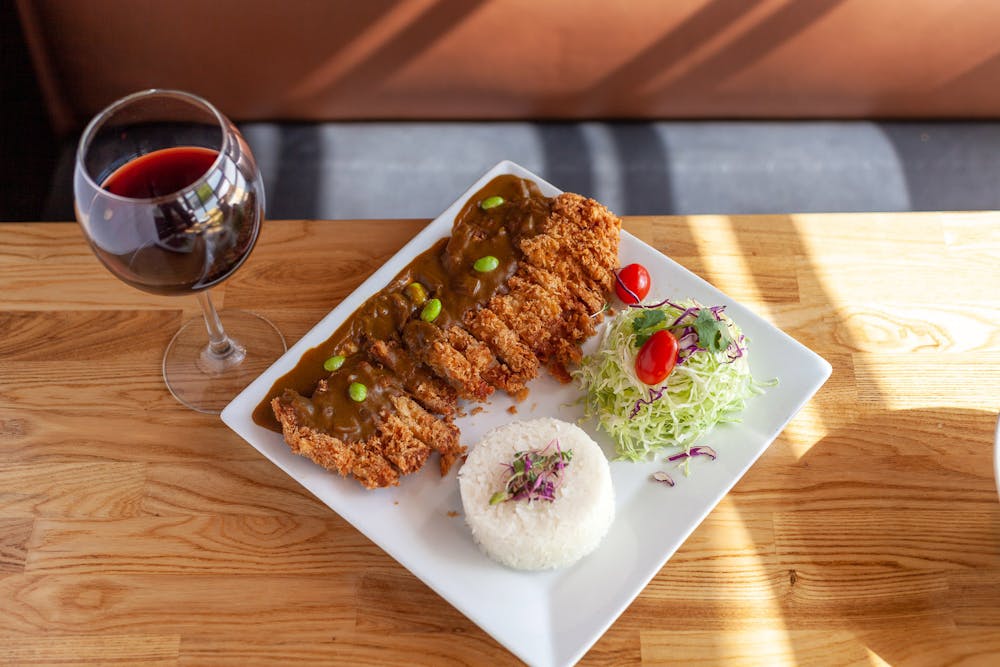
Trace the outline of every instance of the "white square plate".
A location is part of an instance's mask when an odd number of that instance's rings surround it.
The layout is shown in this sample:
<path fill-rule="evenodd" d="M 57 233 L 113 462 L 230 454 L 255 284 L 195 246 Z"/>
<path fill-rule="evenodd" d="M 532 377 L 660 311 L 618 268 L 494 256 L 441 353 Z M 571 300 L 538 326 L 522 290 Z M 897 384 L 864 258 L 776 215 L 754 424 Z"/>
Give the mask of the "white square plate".
<path fill-rule="evenodd" d="M 674 475 L 677 485 L 671 488 L 649 481 L 652 471 L 667 468 L 662 462 L 636 463 L 611 461 L 616 498 L 616 521 L 599 549 L 570 568 L 542 573 L 515 572 L 490 560 L 477 549 L 464 523 L 455 470 L 442 480 L 434 464 L 402 480 L 399 487 L 366 491 L 357 482 L 340 477 L 291 452 L 279 435 L 254 424 L 251 413 L 277 379 L 291 369 L 306 351 L 324 341 L 365 299 L 388 283 L 411 259 L 451 232 L 453 219 L 468 198 L 501 173 L 533 179 L 547 196 L 561 191 L 508 160 L 495 166 L 332 311 L 226 407 L 222 421 L 523 661 L 537 665 L 574 664 L 592 646 L 831 374 L 826 361 L 681 266 L 625 231 L 620 238 L 621 265 L 638 262 L 648 267 L 655 288 L 648 298 L 694 298 L 705 304 L 723 304 L 751 341 L 750 365 L 757 380 L 779 379 L 779 384 L 749 401 L 742 423 L 719 427 L 706 438 L 720 454 L 715 462 L 692 462 L 692 476 Z M 578 388 L 542 376 L 530 384 L 531 395 L 519 405 L 516 418 L 506 411 L 512 403 L 506 396 L 494 396 L 483 412 L 458 419 L 463 444 L 474 445 L 488 429 L 511 420 L 550 416 L 573 422 L 582 417 Z M 615 453 L 611 440 L 591 423 L 582 424 L 612 459 Z"/>

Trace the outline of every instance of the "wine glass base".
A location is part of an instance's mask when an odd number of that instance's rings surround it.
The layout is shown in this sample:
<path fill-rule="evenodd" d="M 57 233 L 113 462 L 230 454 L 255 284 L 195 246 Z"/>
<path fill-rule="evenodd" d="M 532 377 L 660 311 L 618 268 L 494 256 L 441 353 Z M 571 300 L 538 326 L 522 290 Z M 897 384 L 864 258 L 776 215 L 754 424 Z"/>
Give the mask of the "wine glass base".
<path fill-rule="evenodd" d="M 169 391 L 179 402 L 196 411 L 211 414 L 219 414 L 232 399 L 286 351 L 284 337 L 271 322 L 255 313 L 239 310 L 223 310 L 218 312 L 224 329 L 232 344 L 232 349 L 226 354 L 216 354 L 208 346 L 208 338 L 204 319 L 199 317 L 186 322 L 175 335 L 167 347 L 163 361 L 163 376 Z"/>

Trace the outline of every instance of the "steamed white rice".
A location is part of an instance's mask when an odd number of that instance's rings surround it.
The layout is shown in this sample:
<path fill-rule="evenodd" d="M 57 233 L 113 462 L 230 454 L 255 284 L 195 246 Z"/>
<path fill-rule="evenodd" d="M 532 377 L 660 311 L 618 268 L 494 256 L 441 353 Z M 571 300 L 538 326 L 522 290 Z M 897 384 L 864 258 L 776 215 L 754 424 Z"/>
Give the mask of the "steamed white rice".
<path fill-rule="evenodd" d="M 527 570 L 549 569 L 570 565 L 595 549 L 606 534 L 614 518 L 614 498 L 609 466 L 603 451 L 583 430 L 573 424 L 549 418 L 509 423 L 490 431 L 469 455 L 459 474 L 460 489 L 466 520 L 475 541 L 488 556 L 509 567 Z M 563 451 L 572 450 L 572 459 L 563 473 L 564 477 L 554 501 L 536 500 L 512 500 L 490 506 L 490 496 L 504 488 L 507 478 L 503 463 L 509 464 L 517 451 L 544 449 L 556 437 Z"/>

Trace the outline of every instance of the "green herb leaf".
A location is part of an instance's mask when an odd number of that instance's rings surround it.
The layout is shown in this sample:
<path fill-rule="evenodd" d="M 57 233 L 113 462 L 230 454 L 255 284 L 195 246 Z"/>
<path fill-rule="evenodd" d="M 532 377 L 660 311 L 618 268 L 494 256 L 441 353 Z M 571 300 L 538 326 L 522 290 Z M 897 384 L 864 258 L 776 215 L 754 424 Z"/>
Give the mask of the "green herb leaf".
<path fill-rule="evenodd" d="M 489 503 L 492 506 L 500 503 L 507 499 L 507 493 L 504 491 L 498 491 L 491 496 Z"/>
<path fill-rule="evenodd" d="M 666 313 L 661 310 L 655 309 L 643 310 L 632 322 L 633 331 L 637 334 L 635 341 L 635 347 L 639 348 L 648 340 L 655 331 L 664 328 L 667 318 Z"/>
<path fill-rule="evenodd" d="M 666 314 L 662 310 L 656 309 L 644 309 L 632 322 L 634 332 L 638 333 L 662 323 L 666 321 Z"/>
<path fill-rule="evenodd" d="M 707 308 L 702 308 L 693 324 L 701 346 L 714 353 L 722 352 L 731 345 L 732 339 L 728 327 L 725 322 L 717 320 L 711 310 Z"/>

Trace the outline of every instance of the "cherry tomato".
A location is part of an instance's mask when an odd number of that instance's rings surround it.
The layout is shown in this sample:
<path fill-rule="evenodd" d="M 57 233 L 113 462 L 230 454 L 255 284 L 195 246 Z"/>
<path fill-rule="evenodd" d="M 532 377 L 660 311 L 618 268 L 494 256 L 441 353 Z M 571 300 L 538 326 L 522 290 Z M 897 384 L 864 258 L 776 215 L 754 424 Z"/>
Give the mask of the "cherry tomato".
<path fill-rule="evenodd" d="M 649 292 L 651 283 L 650 276 L 645 267 L 639 264 L 633 263 L 622 268 L 618 271 L 615 289 L 620 300 L 627 304 L 634 304 L 644 299 Z M 638 301 L 626 290 L 629 290 L 639 297 Z"/>
<path fill-rule="evenodd" d="M 658 330 L 641 347 L 635 361 L 636 374 L 641 381 L 649 385 L 656 385 L 662 383 L 672 371 L 676 363 L 678 351 L 678 343 L 675 337 L 667 330 Z"/>

